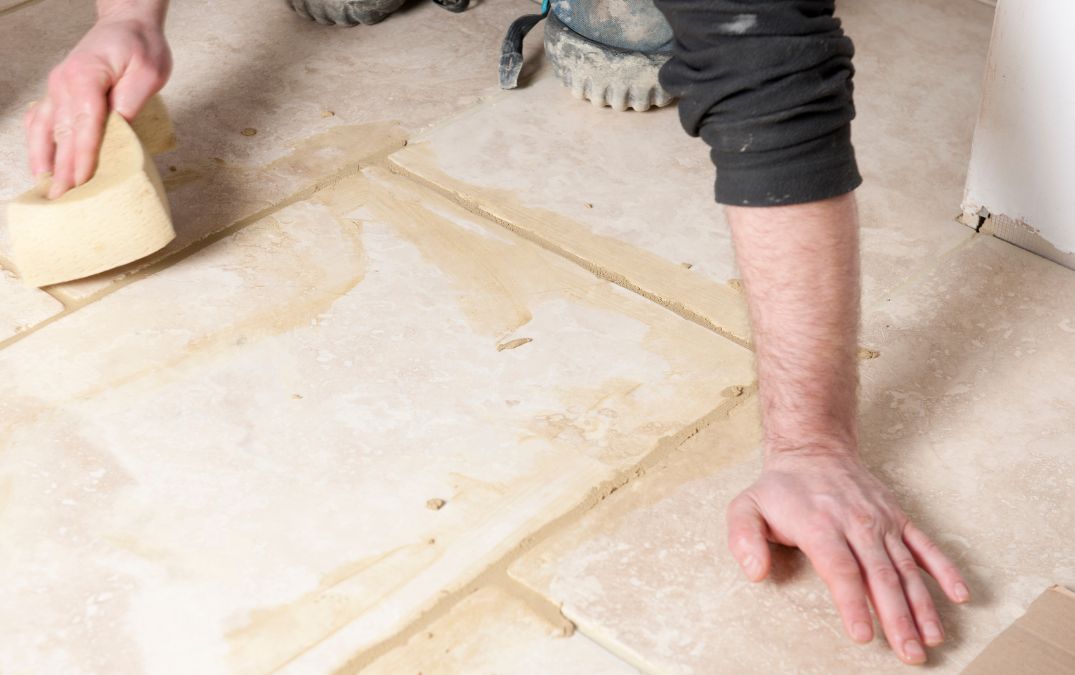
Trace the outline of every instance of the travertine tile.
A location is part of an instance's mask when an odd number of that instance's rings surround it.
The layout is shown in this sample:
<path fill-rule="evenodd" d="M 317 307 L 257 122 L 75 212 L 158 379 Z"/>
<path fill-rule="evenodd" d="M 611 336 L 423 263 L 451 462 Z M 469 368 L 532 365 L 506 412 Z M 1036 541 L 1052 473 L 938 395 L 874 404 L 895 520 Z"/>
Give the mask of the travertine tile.
<path fill-rule="evenodd" d="M 868 463 L 897 491 L 905 507 L 964 570 L 972 587 L 973 603 L 953 608 L 935 592 L 950 639 L 929 657 L 941 672 L 958 672 L 1049 584 L 1075 585 L 1075 509 L 1071 429 L 1075 427 L 1075 367 L 1068 356 L 1075 351 L 1075 273 L 990 237 L 977 237 L 916 287 L 905 290 L 867 319 L 866 341 L 881 354 L 863 365 L 863 453 Z M 559 603 L 584 634 L 665 672 L 702 673 L 718 672 L 877 673 L 906 671 L 881 639 L 861 648 L 847 640 L 824 587 L 799 553 L 778 551 L 775 581 L 753 586 L 743 578 L 726 547 L 724 508 L 759 471 L 757 412 L 754 402 L 689 440 L 662 465 L 610 497 L 574 527 L 534 549 L 515 564 L 509 573 Z"/>
<path fill-rule="evenodd" d="M 9 271 L 0 268 L 0 341 L 9 338 L 64 310 L 65 306 L 47 293 L 25 286 Z"/>
<path fill-rule="evenodd" d="M 199 2 L 173 3 L 166 27 L 176 62 L 173 77 L 162 93 L 173 114 L 180 147 L 158 160 L 171 200 L 178 237 L 165 254 L 309 191 L 342 172 L 351 171 L 367 156 L 402 147 L 404 137 L 474 103 L 485 93 L 497 91 L 496 69 L 501 38 L 511 20 L 533 8 L 526 0 L 477 3 L 462 15 L 449 13 L 428 2 L 418 2 L 376 26 L 344 28 L 322 26 L 296 15 L 284 1 L 243 0 L 222 5 Z M 48 71 L 92 23 L 93 4 L 71 0 L 45 0 L 0 18 L 0 29 L 8 37 L 0 47 L 0 92 L 0 203 L 29 187 L 21 120 L 23 107 L 42 93 Z M 59 291 L 80 299 L 104 288 L 115 275 L 110 274 L 61 287 Z"/>
<path fill-rule="evenodd" d="M 675 303 L 742 337 L 748 330 L 744 307 L 726 282 L 736 275 L 727 225 L 712 196 L 712 169 L 705 144 L 685 136 L 673 108 L 628 115 L 577 103 L 547 72 L 545 78 L 438 128 L 391 156 L 395 163 L 445 189 L 463 195 L 491 213 L 668 302 Z M 865 300 L 869 306 L 878 303 L 902 280 L 932 263 L 972 233 L 957 222 L 992 14 L 989 8 L 971 2 L 863 0 L 839 6 L 858 48 L 856 86 L 859 115 L 853 130 L 866 185 L 859 191 L 863 230 Z"/>
<path fill-rule="evenodd" d="M 467 674 L 529 675 L 537 673 L 624 675 L 639 672 L 577 632 L 567 637 L 560 626 L 554 625 L 539 616 L 522 601 L 495 587 L 485 587 L 462 600 L 447 614 L 399 648 L 385 655 L 361 671 L 368 675 L 450 675 Z"/>
<path fill-rule="evenodd" d="M 279 667 L 298 672 L 326 672 L 396 631 L 439 597 L 477 574 L 536 528 L 581 501 L 591 489 L 726 401 L 725 388 L 751 380 L 749 352 L 388 173 L 373 170 L 296 204 L 120 290 L 1 351 L 0 483 L 5 493 L 0 529 L 6 552 L 0 558 L 0 670 L 15 672 L 263 672 Z M 426 506 L 433 497 L 446 500 L 439 510 Z"/>

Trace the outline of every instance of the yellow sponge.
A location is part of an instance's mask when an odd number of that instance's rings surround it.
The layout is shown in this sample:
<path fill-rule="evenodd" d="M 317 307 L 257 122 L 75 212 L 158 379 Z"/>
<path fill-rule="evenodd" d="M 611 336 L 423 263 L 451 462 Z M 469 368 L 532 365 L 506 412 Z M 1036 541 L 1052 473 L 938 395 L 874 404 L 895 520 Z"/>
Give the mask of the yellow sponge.
<path fill-rule="evenodd" d="M 47 199 L 47 181 L 8 203 L 7 223 L 13 261 L 25 283 L 38 287 L 93 275 L 141 258 L 164 247 L 175 237 L 166 196 L 148 146 L 158 152 L 169 150 L 175 141 L 163 105 L 156 98 L 133 125 L 143 130 L 144 143 L 132 127 L 117 113 L 111 113 L 106 124 L 96 173 L 90 180 L 54 200 Z"/>

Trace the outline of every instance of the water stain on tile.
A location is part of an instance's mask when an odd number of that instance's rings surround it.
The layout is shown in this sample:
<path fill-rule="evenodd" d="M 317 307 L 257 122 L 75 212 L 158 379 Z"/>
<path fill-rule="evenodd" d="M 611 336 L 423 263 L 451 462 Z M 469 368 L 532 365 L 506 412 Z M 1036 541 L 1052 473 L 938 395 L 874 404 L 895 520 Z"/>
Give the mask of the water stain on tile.
<path fill-rule="evenodd" d="M 417 181 L 428 184 L 496 220 L 514 232 L 577 263 L 598 276 L 630 289 L 699 323 L 707 325 L 742 342 L 749 338 L 749 324 L 744 299 L 725 284 L 713 282 L 653 253 L 615 238 L 598 235 L 586 226 L 549 209 L 523 205 L 515 191 L 471 185 L 441 170 L 434 150 L 428 142 L 411 142 L 404 152 L 389 157 L 399 170 L 414 175 Z"/>
<path fill-rule="evenodd" d="M 290 153 L 264 166 L 266 171 L 291 173 L 308 178 L 329 176 L 336 171 L 350 167 L 357 169 L 356 162 L 406 146 L 406 133 L 397 121 L 380 121 L 360 124 L 341 124 L 319 133 L 289 144 Z"/>

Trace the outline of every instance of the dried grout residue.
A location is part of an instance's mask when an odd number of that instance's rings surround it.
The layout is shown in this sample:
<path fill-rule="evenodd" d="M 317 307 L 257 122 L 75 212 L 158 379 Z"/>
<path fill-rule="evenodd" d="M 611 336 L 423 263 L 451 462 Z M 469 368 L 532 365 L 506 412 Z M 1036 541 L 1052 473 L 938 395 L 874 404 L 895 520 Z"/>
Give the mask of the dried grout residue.
<path fill-rule="evenodd" d="M 429 627 L 450 613 L 455 606 L 473 593 L 489 587 L 498 587 L 529 604 L 533 609 L 552 623 L 563 625 L 566 636 L 575 631 L 575 624 L 564 615 L 559 607 L 545 596 L 516 581 L 507 572 L 514 562 L 543 542 L 571 528 L 573 524 L 617 492 L 662 464 L 689 440 L 711 426 L 720 424 L 753 401 L 757 388 L 754 383 L 747 386 L 734 386 L 725 391 L 730 395 L 720 406 L 693 423 L 660 440 L 654 448 L 634 465 L 621 471 L 614 477 L 594 486 L 583 500 L 554 519 L 545 523 L 488 566 L 468 583 L 452 592 L 444 594 L 437 603 L 408 625 L 388 638 L 356 655 L 335 672 L 341 674 L 365 673 L 367 667 L 389 654 L 406 647 L 408 642 L 427 631 Z"/>

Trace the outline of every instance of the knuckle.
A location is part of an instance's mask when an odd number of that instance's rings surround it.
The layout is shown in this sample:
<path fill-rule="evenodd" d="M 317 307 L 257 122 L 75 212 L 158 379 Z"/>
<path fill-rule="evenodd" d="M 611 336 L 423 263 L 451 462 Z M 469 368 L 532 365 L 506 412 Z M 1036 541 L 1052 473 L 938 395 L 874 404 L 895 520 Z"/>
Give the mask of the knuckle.
<path fill-rule="evenodd" d="M 862 528 L 872 528 L 876 522 L 876 517 L 871 511 L 864 509 L 853 509 L 849 515 L 852 523 Z"/>
<path fill-rule="evenodd" d="M 843 580 L 858 577 L 860 573 L 858 565 L 852 558 L 841 556 L 830 559 L 826 563 L 829 573 L 835 578 Z"/>
<path fill-rule="evenodd" d="M 72 121 L 72 126 L 81 129 L 96 127 L 99 123 L 100 116 L 96 107 L 85 106 L 74 114 Z"/>
<path fill-rule="evenodd" d="M 900 577 L 893 567 L 886 565 L 880 565 L 875 567 L 871 571 L 870 576 L 873 581 L 885 586 L 900 586 Z"/>
<path fill-rule="evenodd" d="M 910 635 L 915 633 L 916 629 L 915 623 L 910 614 L 904 613 L 900 613 L 892 618 L 889 623 L 894 632 L 901 635 Z"/>
<path fill-rule="evenodd" d="M 884 528 L 880 518 L 872 511 L 864 509 L 855 509 L 849 514 L 847 527 L 849 537 L 857 541 L 875 541 L 880 539 L 883 533 Z"/>
<path fill-rule="evenodd" d="M 898 570 L 902 575 L 907 576 L 913 575 L 918 573 L 918 567 L 914 560 L 909 558 L 902 558 L 896 562 L 895 565 Z"/>
<path fill-rule="evenodd" d="M 165 68 L 157 66 L 150 69 L 149 76 L 149 80 L 153 87 L 158 89 L 164 86 L 169 74 Z"/>
<path fill-rule="evenodd" d="M 919 547 L 927 553 L 932 554 L 940 554 L 941 550 L 939 546 L 932 540 L 924 537 Z"/>

